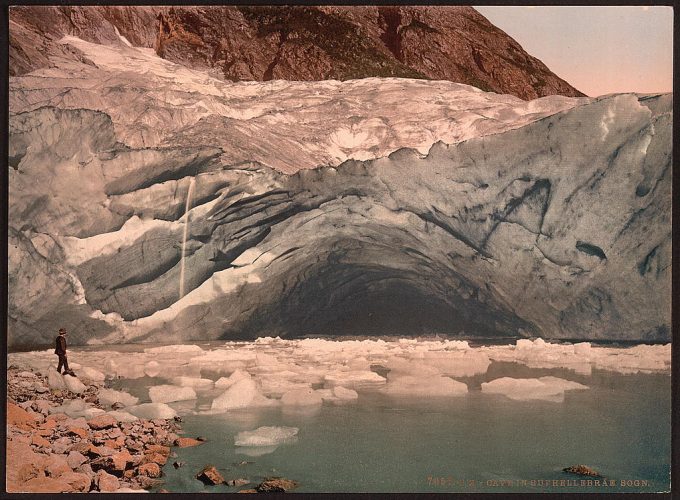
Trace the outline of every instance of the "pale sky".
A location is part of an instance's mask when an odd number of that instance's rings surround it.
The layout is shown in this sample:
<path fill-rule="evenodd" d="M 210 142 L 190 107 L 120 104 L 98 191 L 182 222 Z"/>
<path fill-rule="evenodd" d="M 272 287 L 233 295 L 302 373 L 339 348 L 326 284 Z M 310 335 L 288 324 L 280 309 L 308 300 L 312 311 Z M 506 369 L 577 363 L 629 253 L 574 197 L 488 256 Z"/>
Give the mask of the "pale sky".
<path fill-rule="evenodd" d="M 475 8 L 491 22 L 511 36 L 529 53 L 544 62 L 553 72 L 579 90 L 590 96 L 595 96 L 616 92 L 634 92 L 647 93 L 672 92 L 673 23 L 673 8 L 668 6 L 630 7 L 615 7 L 563 6 L 541 7 L 481 6 Z"/>

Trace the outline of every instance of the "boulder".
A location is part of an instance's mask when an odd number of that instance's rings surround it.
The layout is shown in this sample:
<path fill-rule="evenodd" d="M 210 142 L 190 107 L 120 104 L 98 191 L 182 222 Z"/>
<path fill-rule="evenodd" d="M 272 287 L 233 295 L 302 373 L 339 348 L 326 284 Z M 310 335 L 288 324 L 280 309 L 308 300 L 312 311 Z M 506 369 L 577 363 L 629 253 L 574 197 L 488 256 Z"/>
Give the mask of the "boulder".
<path fill-rule="evenodd" d="M 120 485 L 119 479 L 103 470 L 99 470 L 94 477 L 94 482 L 100 492 L 111 492 L 115 491 L 119 489 Z"/>
<path fill-rule="evenodd" d="M 207 485 L 212 485 L 223 484 L 224 480 L 223 476 L 219 473 L 215 467 L 211 465 L 206 465 L 195 477 L 202 482 Z"/>
<path fill-rule="evenodd" d="M 51 446 L 50 442 L 43 438 L 43 437 L 36 433 L 34 433 L 31 437 L 31 444 L 32 444 L 41 448 L 48 448 Z"/>
<path fill-rule="evenodd" d="M 68 454 L 66 459 L 68 464 L 71 469 L 77 469 L 81 465 L 87 461 L 87 458 L 81 453 L 77 451 L 70 451 Z"/>
<path fill-rule="evenodd" d="M 266 479 L 255 488 L 259 493 L 264 493 L 285 492 L 295 488 L 299 485 L 296 481 L 291 480 L 283 478 L 270 478 Z"/>
<path fill-rule="evenodd" d="M 49 476 L 54 477 L 58 477 L 62 474 L 67 472 L 71 472 L 71 468 L 67 460 L 67 456 L 53 454 L 48 456 L 46 463 L 45 471 Z"/>
<path fill-rule="evenodd" d="M 99 430 L 113 427 L 117 425 L 117 421 L 115 417 L 109 414 L 103 414 L 95 416 L 88 421 L 88 425 L 93 429 Z"/>
<path fill-rule="evenodd" d="M 161 476 L 161 470 L 160 466 L 156 463 L 151 462 L 149 463 L 143 464 L 138 467 L 138 473 L 139 475 L 153 478 L 157 478 Z"/>
<path fill-rule="evenodd" d="M 202 444 L 204 441 L 196 439 L 183 437 L 181 437 L 176 440 L 175 439 L 174 445 L 180 448 L 183 448 L 196 446 Z"/>
<path fill-rule="evenodd" d="M 37 423 L 36 418 L 31 415 L 25 410 L 14 404 L 7 402 L 7 425 L 15 426 L 21 429 L 27 430 L 35 427 Z"/>
<path fill-rule="evenodd" d="M 68 471 L 59 476 L 59 480 L 67 484 L 71 487 L 71 491 L 84 493 L 89 492 L 92 481 L 88 474 Z"/>
<path fill-rule="evenodd" d="M 596 477 L 602 477 L 601 474 L 588 466 L 580 464 L 579 465 L 575 465 L 563 469 L 564 472 L 585 476 Z"/>
<path fill-rule="evenodd" d="M 127 464 L 132 462 L 133 458 L 127 449 L 122 451 L 115 453 L 110 457 L 112 468 L 116 471 L 123 471 L 127 468 Z"/>

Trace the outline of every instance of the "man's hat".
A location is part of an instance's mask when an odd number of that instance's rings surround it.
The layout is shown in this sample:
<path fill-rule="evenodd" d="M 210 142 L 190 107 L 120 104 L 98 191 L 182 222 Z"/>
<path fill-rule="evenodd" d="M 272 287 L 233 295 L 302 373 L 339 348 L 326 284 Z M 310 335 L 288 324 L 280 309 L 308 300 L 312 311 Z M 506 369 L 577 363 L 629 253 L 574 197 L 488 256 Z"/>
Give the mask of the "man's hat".
<path fill-rule="evenodd" d="M 66 329 L 62 328 L 60 328 L 58 332 L 59 334 L 63 334 L 67 333 Z"/>

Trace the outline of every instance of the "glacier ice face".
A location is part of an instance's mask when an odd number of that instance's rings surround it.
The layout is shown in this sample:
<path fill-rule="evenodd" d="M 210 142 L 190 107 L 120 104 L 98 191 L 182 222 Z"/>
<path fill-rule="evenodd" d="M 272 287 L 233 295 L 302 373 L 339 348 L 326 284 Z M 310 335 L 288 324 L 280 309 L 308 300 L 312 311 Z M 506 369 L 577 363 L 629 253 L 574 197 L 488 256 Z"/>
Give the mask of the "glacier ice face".
<path fill-rule="evenodd" d="M 245 447 L 274 446 L 292 442 L 298 433 L 299 429 L 295 427 L 285 427 L 263 426 L 251 431 L 243 431 L 238 433 L 235 437 L 235 445 Z"/>
<path fill-rule="evenodd" d="M 370 79 L 346 82 L 223 83 L 131 47 L 103 47 L 70 38 L 64 41 L 84 51 L 97 67 L 70 62 L 11 80 L 10 107 L 9 346 L 52 342 L 49 333 L 55 315 L 71 330 L 73 343 L 135 341 L 184 342 L 205 339 L 332 334 L 394 334 L 434 332 L 578 339 L 670 340 L 672 95 L 617 95 L 593 100 L 552 97 L 526 102 L 449 83 L 393 79 Z M 194 369 L 210 363 L 196 347 L 191 353 L 164 346 L 156 355 L 192 356 Z M 144 366 L 130 362 L 105 370 L 126 377 L 144 377 Z M 459 377 L 485 369 L 481 358 L 465 360 L 466 370 L 447 373 Z M 185 296 L 179 297 L 183 234 L 186 227 Z M 194 208 L 184 215 L 187 194 L 193 184 Z M 279 368 L 264 357 L 258 373 Z M 356 359 L 354 370 L 366 370 L 365 363 Z M 446 360 L 433 362 L 445 373 Z"/>

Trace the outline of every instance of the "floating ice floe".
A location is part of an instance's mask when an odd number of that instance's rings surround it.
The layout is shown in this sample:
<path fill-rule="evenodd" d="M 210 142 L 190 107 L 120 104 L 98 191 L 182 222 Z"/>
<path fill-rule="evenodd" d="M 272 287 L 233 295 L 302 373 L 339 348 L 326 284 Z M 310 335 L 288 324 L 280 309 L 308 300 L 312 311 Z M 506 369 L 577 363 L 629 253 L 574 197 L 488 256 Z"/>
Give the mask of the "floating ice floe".
<path fill-rule="evenodd" d="M 210 379 L 199 378 L 193 377 L 180 376 L 172 379 L 172 383 L 178 386 L 186 387 L 190 387 L 194 389 L 199 391 L 212 389 L 215 383 Z"/>
<path fill-rule="evenodd" d="M 463 395 L 468 393 L 468 388 L 466 384 L 441 375 L 423 377 L 421 376 L 403 375 L 388 373 L 388 383 L 381 391 L 387 394 L 397 396 L 420 396 L 431 397 L 454 396 Z"/>
<path fill-rule="evenodd" d="M 274 452 L 278 448 L 278 444 L 273 446 L 261 446 L 243 447 L 239 447 L 236 449 L 236 453 L 245 455 L 251 457 L 259 457 Z"/>
<path fill-rule="evenodd" d="M 132 406 L 125 409 L 131 414 L 143 419 L 168 419 L 173 418 L 177 415 L 176 411 L 165 403 L 146 403 L 138 405 Z"/>
<path fill-rule="evenodd" d="M 180 345 L 168 345 L 144 349 L 144 352 L 150 354 L 168 354 L 181 353 L 183 354 L 190 353 L 194 355 L 204 352 L 200 346 L 192 344 L 182 344 Z"/>
<path fill-rule="evenodd" d="M 588 387 L 579 383 L 555 377 L 545 376 L 547 377 L 521 379 L 508 377 L 499 378 L 486 383 L 481 384 L 482 392 L 492 394 L 501 394 L 513 400 L 542 400 L 560 402 L 564 401 L 564 395 L 565 391 L 574 390 L 586 390 Z"/>
<path fill-rule="evenodd" d="M 215 381 L 214 386 L 215 389 L 227 389 L 239 380 L 247 378 L 251 378 L 251 375 L 246 371 L 240 369 L 236 369 L 229 377 L 222 377 Z"/>
<path fill-rule="evenodd" d="M 632 347 L 616 347 L 594 346 L 588 342 L 572 344 L 564 344 L 550 343 L 539 338 L 534 340 L 524 339 L 518 339 L 515 346 L 493 346 L 480 348 L 494 361 L 504 361 L 521 363 L 531 368 L 564 368 L 571 369 L 580 374 L 589 375 L 593 368 L 624 373 L 635 373 L 670 372 L 671 353 L 671 344 L 659 345 L 639 345 Z"/>
<path fill-rule="evenodd" d="M 149 397 L 153 403 L 165 403 L 190 400 L 196 399 L 196 393 L 192 387 L 186 387 L 171 385 L 160 385 L 149 388 Z"/>
<path fill-rule="evenodd" d="M 324 375 L 324 381 L 326 386 L 331 388 L 338 385 L 354 389 L 368 389 L 380 387 L 386 383 L 386 379 L 373 371 L 359 370 L 343 371 L 339 370 Z"/>
<path fill-rule="evenodd" d="M 294 427 L 287 427 L 263 426 L 251 431 L 243 431 L 238 433 L 235 437 L 235 445 L 245 447 L 274 446 L 294 441 L 298 433 L 299 429 Z"/>
<path fill-rule="evenodd" d="M 442 374 L 454 377 L 471 377 L 480 374 L 485 374 L 491 362 L 487 354 L 473 350 L 445 350 L 443 351 L 431 351 L 425 352 L 422 358 L 425 363 L 430 366 L 439 369 Z"/>
<path fill-rule="evenodd" d="M 253 407 L 269 406 L 277 404 L 278 402 L 267 398 L 261 394 L 255 381 L 249 378 L 245 378 L 236 382 L 223 393 L 212 401 L 211 410 L 229 410 Z"/>
<path fill-rule="evenodd" d="M 358 393 L 354 390 L 350 389 L 340 386 L 335 386 L 332 391 L 334 396 L 339 399 L 344 400 L 353 400 L 358 398 Z"/>
<path fill-rule="evenodd" d="M 133 406 L 138 404 L 139 398 L 135 397 L 128 393 L 122 391 L 118 391 L 111 389 L 103 388 L 99 390 L 98 398 L 101 404 L 106 405 L 112 405 L 117 402 L 125 406 Z"/>
<path fill-rule="evenodd" d="M 281 398 L 281 404 L 285 406 L 307 406 L 322 405 L 323 400 L 320 394 L 310 388 L 305 389 L 294 389 L 283 394 Z"/>

